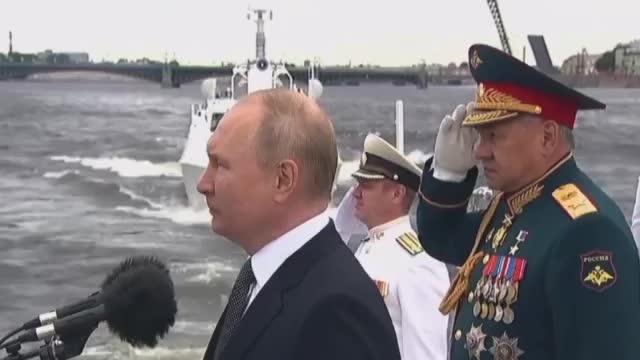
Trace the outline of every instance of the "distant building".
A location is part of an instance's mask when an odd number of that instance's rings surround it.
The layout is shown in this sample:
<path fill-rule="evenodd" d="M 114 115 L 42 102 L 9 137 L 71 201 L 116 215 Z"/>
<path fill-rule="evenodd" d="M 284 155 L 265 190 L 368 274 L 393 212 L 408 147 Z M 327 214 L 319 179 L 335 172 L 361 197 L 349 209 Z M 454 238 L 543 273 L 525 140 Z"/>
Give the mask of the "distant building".
<path fill-rule="evenodd" d="M 619 46 L 614 50 L 615 66 L 615 73 L 623 75 L 640 75 L 640 40 L 636 40 L 629 43 Z"/>
<path fill-rule="evenodd" d="M 88 53 L 80 52 L 63 52 L 65 53 L 60 53 L 69 57 L 69 59 L 72 63 L 77 64 L 85 64 L 90 62 L 90 58 Z"/>
<path fill-rule="evenodd" d="M 592 55 L 587 53 L 585 48 L 581 53 L 571 56 L 564 61 L 561 67 L 561 71 L 563 74 L 574 75 L 588 75 L 597 73 L 595 65 L 597 60 L 603 55 L 601 54 L 596 54 Z"/>
<path fill-rule="evenodd" d="M 76 52 L 54 52 L 50 49 L 48 49 L 43 52 L 38 52 L 37 57 L 39 62 L 53 64 L 82 64 L 89 63 L 90 61 L 88 53 Z"/>
<path fill-rule="evenodd" d="M 52 58 L 52 57 L 54 54 L 52 50 L 48 49 L 46 51 L 40 52 L 36 54 L 37 60 L 37 61 L 42 63 L 46 63 L 48 59 Z"/>
<path fill-rule="evenodd" d="M 446 73 L 446 67 L 440 64 L 429 64 L 425 66 L 427 73 L 433 76 L 435 75 L 440 76 Z"/>
<path fill-rule="evenodd" d="M 37 56 L 34 54 L 24 54 L 13 51 L 8 57 L 9 62 L 16 63 L 37 63 L 38 61 Z"/>
<path fill-rule="evenodd" d="M 145 57 L 145 58 L 138 59 L 134 60 L 130 60 L 125 58 L 121 58 L 116 62 L 117 64 L 138 65 L 140 65 L 161 64 L 161 62 L 152 60 Z"/>

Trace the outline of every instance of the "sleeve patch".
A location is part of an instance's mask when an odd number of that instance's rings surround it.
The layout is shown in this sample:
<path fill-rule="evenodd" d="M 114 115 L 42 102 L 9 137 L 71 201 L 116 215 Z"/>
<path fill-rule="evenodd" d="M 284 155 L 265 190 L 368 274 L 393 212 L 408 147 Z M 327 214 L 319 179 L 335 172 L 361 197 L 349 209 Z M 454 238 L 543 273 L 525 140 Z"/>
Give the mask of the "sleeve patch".
<path fill-rule="evenodd" d="M 561 186 L 554 190 L 552 194 L 554 198 L 563 208 L 572 219 L 576 219 L 583 215 L 597 211 L 597 209 L 584 193 L 573 183 L 569 183 Z"/>
<path fill-rule="evenodd" d="M 609 288 L 614 285 L 617 279 L 617 275 L 613 260 L 613 253 L 599 250 L 596 250 L 580 255 L 581 263 L 581 281 L 582 285 L 589 289 L 601 292 Z"/>
<path fill-rule="evenodd" d="M 410 255 L 414 256 L 424 251 L 415 233 L 408 232 L 403 234 L 396 238 L 396 240 L 404 250 L 406 250 Z"/>

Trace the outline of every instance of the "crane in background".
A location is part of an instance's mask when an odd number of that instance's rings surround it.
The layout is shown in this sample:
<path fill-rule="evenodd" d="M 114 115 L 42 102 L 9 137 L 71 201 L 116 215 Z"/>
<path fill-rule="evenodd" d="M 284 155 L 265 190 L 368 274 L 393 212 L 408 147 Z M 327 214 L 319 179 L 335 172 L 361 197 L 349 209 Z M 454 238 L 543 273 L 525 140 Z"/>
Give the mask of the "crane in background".
<path fill-rule="evenodd" d="M 506 32 L 499 9 L 498 5 L 497 0 L 486 0 L 494 20 L 501 42 L 503 50 L 508 54 L 512 55 L 512 53 L 508 38 Z"/>
<path fill-rule="evenodd" d="M 535 58 L 537 69 L 547 74 L 556 74 L 560 71 L 554 67 L 543 35 L 528 35 L 528 39 Z M 513 55 L 497 2 L 499 0 L 486 0 L 492 15 L 499 35 L 503 50 L 510 55 Z M 580 70 L 584 71 L 584 65 L 586 57 L 586 54 L 582 54 L 582 63 L 579 63 Z M 522 61 L 525 62 L 525 52 L 526 48 L 523 47 Z"/>

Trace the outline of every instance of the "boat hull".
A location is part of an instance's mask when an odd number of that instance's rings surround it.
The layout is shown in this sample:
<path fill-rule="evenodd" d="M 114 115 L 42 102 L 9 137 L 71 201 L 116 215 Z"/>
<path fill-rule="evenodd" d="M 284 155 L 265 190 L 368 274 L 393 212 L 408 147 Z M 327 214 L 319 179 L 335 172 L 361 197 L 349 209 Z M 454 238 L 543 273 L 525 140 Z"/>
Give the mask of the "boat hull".
<path fill-rule="evenodd" d="M 205 196 L 197 191 L 197 185 L 205 169 L 204 167 L 185 163 L 181 163 L 182 177 L 187 199 L 190 207 L 195 210 L 203 210 L 207 208 Z"/>

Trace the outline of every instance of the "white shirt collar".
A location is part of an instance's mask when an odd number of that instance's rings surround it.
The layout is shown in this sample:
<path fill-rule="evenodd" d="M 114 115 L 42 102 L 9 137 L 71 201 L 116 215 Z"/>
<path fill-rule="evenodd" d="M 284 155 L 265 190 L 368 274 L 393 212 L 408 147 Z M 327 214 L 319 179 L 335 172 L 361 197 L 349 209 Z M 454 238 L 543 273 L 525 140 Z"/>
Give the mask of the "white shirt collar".
<path fill-rule="evenodd" d="M 369 230 L 368 235 L 368 239 L 373 240 L 377 240 L 383 237 L 386 230 L 401 224 L 405 223 L 410 225 L 410 219 L 408 214 L 404 216 L 400 217 L 383 224 L 374 227 Z"/>
<path fill-rule="evenodd" d="M 320 232 L 329 223 L 329 217 L 326 211 L 299 225 L 283 235 L 267 244 L 251 257 L 251 262 L 252 268 L 257 284 L 257 289 L 260 290 L 275 272 L 284 262 L 289 257 Z"/>

